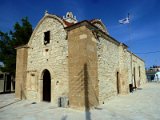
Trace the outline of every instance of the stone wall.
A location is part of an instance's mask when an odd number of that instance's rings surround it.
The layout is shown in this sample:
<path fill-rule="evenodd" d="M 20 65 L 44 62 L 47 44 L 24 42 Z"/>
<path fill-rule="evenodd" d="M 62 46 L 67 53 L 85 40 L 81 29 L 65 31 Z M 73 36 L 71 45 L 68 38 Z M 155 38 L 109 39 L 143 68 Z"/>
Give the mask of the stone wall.
<path fill-rule="evenodd" d="M 28 48 L 24 46 L 23 46 L 19 48 L 17 48 L 16 66 L 16 77 L 15 90 L 15 94 L 16 98 L 23 99 L 27 98 L 26 97 L 25 84 L 26 86 L 26 73 L 27 65 L 27 61 L 28 53 L 27 55 Z"/>
<path fill-rule="evenodd" d="M 129 72 L 128 65 L 127 67 L 128 63 L 127 62 L 129 58 L 128 57 L 126 53 L 127 53 L 127 47 L 126 47 L 122 44 L 120 44 L 119 47 L 119 57 L 120 55 L 119 60 L 119 66 L 120 78 L 119 82 L 120 80 L 120 93 L 123 94 L 127 94 L 129 91 L 128 74 Z"/>
<path fill-rule="evenodd" d="M 146 83 L 146 79 L 145 66 L 144 61 L 143 61 L 139 58 L 133 54 L 132 57 L 132 64 L 133 78 L 133 80 L 135 75 L 136 87 L 142 87 L 139 85 Z M 134 71 L 134 67 L 135 69 L 135 74 Z"/>
<path fill-rule="evenodd" d="M 126 51 L 126 64 L 125 64 L 128 70 L 128 74 L 127 72 L 128 78 L 128 84 L 132 84 L 132 79 L 133 81 L 132 74 L 132 59 L 131 61 L 132 57 L 132 54 L 130 52 Z"/>
<path fill-rule="evenodd" d="M 27 86 L 26 84 L 27 98 L 29 99 L 33 99 L 41 102 L 43 94 L 42 90 L 43 86 L 43 72 L 45 69 L 49 70 L 49 71 L 51 75 L 51 102 L 54 104 L 58 104 L 58 98 L 64 96 L 68 96 L 68 47 L 66 31 L 65 32 L 64 27 L 61 22 L 54 18 L 45 16 L 40 22 L 41 23 L 37 25 L 37 27 L 33 33 L 31 38 L 28 44 L 29 47 L 28 52 L 27 74 Z M 44 44 L 44 32 L 47 32 L 45 31 L 50 31 L 50 43 L 45 45 Z"/>
<path fill-rule="evenodd" d="M 136 83 L 136 87 L 140 87 L 140 84 L 144 84 L 146 82 L 146 78 L 144 61 L 142 60 L 132 53 L 128 51 L 126 46 L 122 44 L 115 44 L 115 42 L 111 42 L 114 40 L 110 40 L 113 38 L 107 37 L 99 37 L 98 39 L 97 46 L 98 66 L 98 70 L 99 90 L 99 103 L 101 104 L 105 102 L 105 100 L 106 100 L 118 94 L 128 94 L 129 92 L 129 84 L 133 84 L 133 86 L 134 88 Z M 135 77 L 135 83 L 134 80 L 134 75 Z M 135 74 L 134 71 L 134 67 L 135 69 Z"/>
<path fill-rule="evenodd" d="M 68 36 L 69 56 L 69 101 L 70 107 L 78 109 L 84 109 L 84 108 L 88 109 L 92 107 L 96 106 L 99 104 L 98 99 L 98 82 L 97 75 L 98 77 L 97 68 L 97 57 L 96 40 L 92 32 L 85 26 L 81 26 L 68 32 Z"/>
<path fill-rule="evenodd" d="M 135 83 L 136 83 L 136 87 L 142 87 L 139 85 L 146 83 L 146 77 L 145 68 L 145 64 L 143 60 L 142 60 L 138 57 L 129 51 L 126 52 L 127 57 L 126 61 L 126 65 L 128 68 L 128 82 L 129 84 L 133 84 L 134 88 L 135 87 Z M 137 82 L 134 82 L 134 78 L 135 80 Z M 134 69 L 135 67 L 135 71 L 134 73 Z"/>
<path fill-rule="evenodd" d="M 109 38 L 105 39 L 101 37 L 100 37 L 97 43 L 97 47 L 98 65 L 98 72 L 99 90 L 99 102 L 101 105 L 104 101 L 112 96 L 118 95 L 117 94 L 117 78 L 116 74 L 119 70 L 119 46 L 113 43 L 106 39 L 111 39 Z"/>

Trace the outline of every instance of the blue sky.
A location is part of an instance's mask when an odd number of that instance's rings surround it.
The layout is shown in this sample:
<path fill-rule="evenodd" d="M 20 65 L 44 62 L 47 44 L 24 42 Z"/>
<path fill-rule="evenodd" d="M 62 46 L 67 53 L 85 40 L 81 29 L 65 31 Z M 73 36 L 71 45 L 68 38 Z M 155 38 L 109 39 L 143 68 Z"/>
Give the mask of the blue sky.
<path fill-rule="evenodd" d="M 0 5 L 0 30 L 6 32 L 13 28 L 14 22 L 20 21 L 22 17 L 28 16 L 30 23 L 35 27 L 44 14 L 45 10 L 48 10 L 49 13 L 55 14 L 60 16 L 64 16 L 67 11 L 72 11 L 79 21 L 84 20 L 88 20 L 92 19 L 97 18 L 101 19 L 106 26 L 110 35 L 119 41 L 124 43 L 128 45 L 130 50 L 135 53 L 145 61 L 147 67 L 154 65 L 160 65 L 160 52 L 149 54 L 137 54 L 140 53 L 145 53 L 149 52 L 160 51 L 160 1 L 158 0 L 1 0 Z M 130 24 L 124 25 L 118 24 L 118 20 L 126 17 L 129 12 L 131 16 Z"/>

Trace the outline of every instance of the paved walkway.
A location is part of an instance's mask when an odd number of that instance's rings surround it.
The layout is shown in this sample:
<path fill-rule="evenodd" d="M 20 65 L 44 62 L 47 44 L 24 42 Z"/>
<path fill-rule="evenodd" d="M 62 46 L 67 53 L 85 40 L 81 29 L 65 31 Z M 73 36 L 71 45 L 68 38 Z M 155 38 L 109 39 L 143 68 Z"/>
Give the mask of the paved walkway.
<path fill-rule="evenodd" d="M 67 108 L 58 108 L 53 106 L 49 103 L 47 103 L 43 102 L 35 104 L 31 104 L 34 102 L 26 100 L 18 101 L 14 98 L 14 94 L 1 94 L 0 97 L 0 120 L 160 120 L 160 83 L 149 83 L 145 85 L 144 85 L 141 90 L 138 90 L 133 93 L 124 96 L 120 95 L 106 102 L 105 104 L 98 107 L 100 109 L 95 109 L 88 112 L 87 113 Z"/>

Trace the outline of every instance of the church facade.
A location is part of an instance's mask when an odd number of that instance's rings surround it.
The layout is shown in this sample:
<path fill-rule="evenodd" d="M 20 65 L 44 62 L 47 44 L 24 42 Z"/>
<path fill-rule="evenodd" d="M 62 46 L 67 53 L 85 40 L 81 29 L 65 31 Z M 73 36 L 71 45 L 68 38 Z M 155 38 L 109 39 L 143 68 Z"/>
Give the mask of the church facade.
<path fill-rule="evenodd" d="M 105 26 L 100 19 L 89 20 L 91 21 L 86 20 L 78 22 L 71 12 L 68 12 L 65 17 L 62 18 L 55 15 L 50 14 L 46 12 L 43 18 L 39 22 L 33 32 L 28 44 L 23 46 L 17 47 L 16 81 L 16 97 L 20 99 L 28 99 L 39 102 L 42 101 L 47 101 L 53 104 L 58 106 L 62 106 L 62 101 L 66 103 L 70 107 L 78 109 L 89 108 L 97 106 L 106 102 L 110 98 L 119 94 L 128 94 L 131 90 L 129 89 L 139 87 L 146 82 L 145 67 L 144 61 L 140 58 L 128 50 L 128 46 L 123 43 L 121 43 L 110 36 Z"/>

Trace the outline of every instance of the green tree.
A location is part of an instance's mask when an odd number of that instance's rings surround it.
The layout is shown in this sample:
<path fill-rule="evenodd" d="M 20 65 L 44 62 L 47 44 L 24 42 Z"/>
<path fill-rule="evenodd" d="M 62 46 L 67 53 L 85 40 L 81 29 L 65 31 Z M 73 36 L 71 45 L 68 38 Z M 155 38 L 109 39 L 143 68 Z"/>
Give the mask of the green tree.
<path fill-rule="evenodd" d="M 32 27 L 32 26 L 28 20 L 28 18 L 26 17 L 21 20 L 21 23 L 15 23 L 13 30 L 9 32 L 5 33 L 1 31 L 0 32 L 0 62 L 1 62 L 5 65 L 0 65 L 0 70 L 4 72 L 8 72 L 12 75 L 15 75 L 16 63 L 16 52 L 15 48 L 19 46 L 27 44 L 29 39 L 31 35 L 33 30 Z"/>

